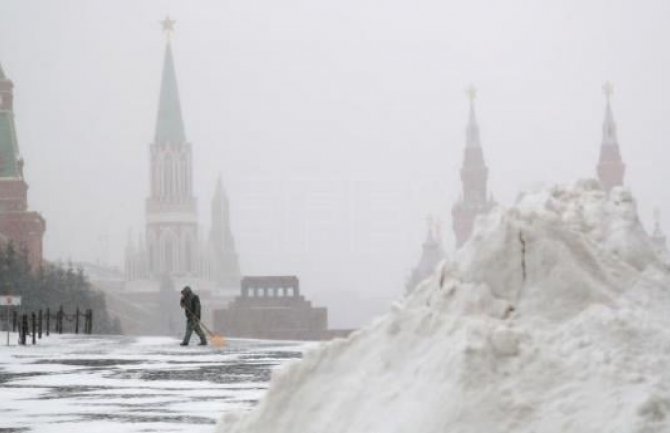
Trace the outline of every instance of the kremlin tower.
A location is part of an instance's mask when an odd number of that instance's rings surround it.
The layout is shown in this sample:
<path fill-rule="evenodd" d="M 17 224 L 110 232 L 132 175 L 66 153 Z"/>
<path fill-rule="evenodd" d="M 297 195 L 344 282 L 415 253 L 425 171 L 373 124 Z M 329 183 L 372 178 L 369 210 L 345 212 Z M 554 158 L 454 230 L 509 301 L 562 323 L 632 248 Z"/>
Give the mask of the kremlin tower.
<path fill-rule="evenodd" d="M 419 262 L 412 272 L 406 284 L 406 292 L 409 293 L 414 290 L 417 285 L 433 274 L 438 264 L 446 257 L 441 240 L 441 235 L 439 225 L 433 223 L 432 218 L 428 218 L 428 227 L 426 239 L 423 244 L 421 257 Z"/>
<path fill-rule="evenodd" d="M 470 105 L 469 118 L 466 130 L 466 145 L 464 151 L 463 165 L 460 172 L 463 190 L 458 202 L 452 207 L 453 227 L 457 248 L 463 245 L 469 237 L 473 229 L 474 221 L 477 215 L 488 212 L 494 205 L 487 192 L 488 169 L 485 163 L 482 149 L 480 143 L 479 127 L 476 119 L 474 103 L 476 96 L 476 90 L 471 86 L 468 90 Z"/>
<path fill-rule="evenodd" d="M 20 155 L 14 122 L 13 101 L 13 82 L 6 77 L 0 64 L 0 244 L 13 243 L 17 250 L 26 252 L 30 263 L 33 268 L 40 266 L 43 260 L 42 249 L 42 242 L 46 224 L 42 216 L 36 212 L 28 211 L 27 194 L 28 187 L 23 174 L 23 161 Z"/>
<path fill-rule="evenodd" d="M 186 139 L 169 34 L 173 29 L 174 21 L 167 19 L 163 22 L 164 30 L 169 33 L 165 50 L 158 111 L 154 139 L 150 147 L 150 195 L 146 201 L 146 228 L 147 272 L 151 277 L 193 275 L 197 270 L 197 258 L 198 222 L 195 198 L 193 194 L 192 177 L 192 146 Z"/>
<path fill-rule="evenodd" d="M 608 82 L 603 86 L 603 90 L 606 97 L 606 107 L 603 125 L 602 143 L 600 149 L 599 161 L 597 167 L 597 174 L 602 186 L 609 192 L 614 186 L 622 186 L 625 170 L 625 166 L 622 161 L 617 136 L 616 125 L 612 111 L 610 102 L 613 91 L 613 85 Z"/>
<path fill-rule="evenodd" d="M 183 119 L 170 37 L 175 21 L 167 18 L 161 23 L 168 36 L 164 57 L 157 117 L 153 141 L 149 146 L 150 164 L 150 192 L 145 204 L 145 234 L 136 242 L 129 238 L 125 259 L 126 288 L 138 293 L 148 309 L 153 305 L 172 305 L 179 296 L 175 289 L 188 285 L 194 288 L 203 300 L 205 315 L 214 307 L 223 305 L 239 292 L 241 277 L 229 216 L 229 202 L 219 178 L 212 204 L 212 223 L 208 240 L 203 239 L 203 231 L 198 219 L 197 202 L 193 187 L 192 145 L 187 141 Z M 157 315 L 151 326 L 132 330 L 137 333 L 155 332 L 171 328 L 161 317 L 160 311 L 156 311 Z"/>
<path fill-rule="evenodd" d="M 221 177 L 218 178 L 211 208 L 212 216 L 212 224 L 209 237 L 209 246 L 208 255 L 211 268 L 209 274 L 220 287 L 235 287 L 239 285 L 241 280 L 240 270 L 238 258 L 235 248 L 235 242 L 231 230 L 229 212 L 229 202 L 222 183 Z"/>

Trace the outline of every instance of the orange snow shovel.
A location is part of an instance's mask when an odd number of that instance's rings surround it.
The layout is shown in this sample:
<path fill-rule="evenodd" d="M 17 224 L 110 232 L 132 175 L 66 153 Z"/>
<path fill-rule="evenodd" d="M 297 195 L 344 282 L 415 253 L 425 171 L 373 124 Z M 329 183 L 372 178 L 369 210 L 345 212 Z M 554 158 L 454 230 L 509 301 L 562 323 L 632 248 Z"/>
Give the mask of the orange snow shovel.
<path fill-rule="evenodd" d="M 214 334 L 212 331 L 199 320 L 198 320 L 200 324 L 202 327 L 210 337 L 210 339 L 212 346 L 219 348 L 223 347 L 226 345 L 226 341 L 224 337 L 219 335 Z"/>
<path fill-rule="evenodd" d="M 226 346 L 226 341 L 224 337 L 219 335 L 214 334 L 205 324 L 186 307 L 184 307 L 190 316 L 196 320 L 198 324 L 202 327 L 209 336 L 212 346 L 219 348 Z"/>

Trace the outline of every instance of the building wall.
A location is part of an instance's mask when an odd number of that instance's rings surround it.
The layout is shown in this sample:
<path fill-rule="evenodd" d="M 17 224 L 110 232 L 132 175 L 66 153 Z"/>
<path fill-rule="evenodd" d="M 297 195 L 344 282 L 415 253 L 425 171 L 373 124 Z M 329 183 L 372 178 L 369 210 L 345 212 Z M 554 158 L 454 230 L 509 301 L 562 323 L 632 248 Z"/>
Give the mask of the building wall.
<path fill-rule="evenodd" d="M 315 340 L 329 338 L 327 308 L 315 308 L 300 294 L 299 281 L 295 276 L 265 276 L 263 277 L 243 277 L 242 282 L 241 294 L 225 308 L 214 311 L 214 325 L 216 331 L 227 336 L 243 338 Z"/>

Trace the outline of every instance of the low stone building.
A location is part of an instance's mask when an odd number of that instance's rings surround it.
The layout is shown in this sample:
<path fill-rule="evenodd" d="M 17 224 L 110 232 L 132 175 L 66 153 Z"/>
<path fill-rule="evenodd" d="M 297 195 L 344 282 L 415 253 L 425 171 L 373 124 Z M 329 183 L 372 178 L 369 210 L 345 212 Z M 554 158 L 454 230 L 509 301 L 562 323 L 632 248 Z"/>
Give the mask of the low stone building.
<path fill-rule="evenodd" d="M 267 339 L 307 340 L 317 340 L 329 338 L 338 334 L 328 330 L 327 308 L 313 307 L 300 292 L 299 281 L 296 276 L 248 276 L 241 279 L 241 294 L 237 297 L 225 308 L 214 312 L 214 327 L 217 332 L 230 337 Z"/>

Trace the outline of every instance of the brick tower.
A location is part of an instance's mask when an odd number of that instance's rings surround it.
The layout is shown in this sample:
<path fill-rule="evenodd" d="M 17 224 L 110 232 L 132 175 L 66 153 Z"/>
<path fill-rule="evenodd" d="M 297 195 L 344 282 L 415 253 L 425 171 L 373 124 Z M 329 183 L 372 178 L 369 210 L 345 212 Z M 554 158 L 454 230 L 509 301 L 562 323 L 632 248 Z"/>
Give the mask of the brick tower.
<path fill-rule="evenodd" d="M 469 118 L 466 130 L 466 142 L 463 163 L 460 173 L 463 188 L 461 197 L 452 209 L 453 225 L 457 248 L 463 245 L 469 237 L 473 229 L 474 221 L 477 215 L 488 212 L 493 205 L 487 194 L 488 169 L 485 163 L 480 141 L 479 129 L 476 118 L 474 104 L 476 96 L 476 90 L 471 86 L 468 90 L 470 105 Z"/>
<path fill-rule="evenodd" d="M 177 277 L 197 274 L 198 240 L 198 225 L 196 203 L 192 186 L 192 146 L 186 140 L 170 39 L 174 26 L 174 21 L 167 18 L 163 21 L 163 30 L 167 33 L 157 119 L 154 141 L 150 146 L 150 195 L 146 201 L 146 241 L 148 274 L 154 278 L 165 275 Z"/>
<path fill-rule="evenodd" d="M 45 220 L 36 212 L 28 211 L 27 194 L 28 187 L 23 175 L 23 161 L 20 156 L 14 121 L 13 102 L 13 82 L 6 77 L 0 64 L 0 242 L 12 242 L 18 250 L 26 250 L 32 268 L 38 267 L 42 262 L 42 241 L 45 228 Z"/>
<path fill-rule="evenodd" d="M 603 187 L 609 192 L 613 187 L 623 185 L 623 180 L 625 172 L 625 166 L 622 160 L 618 142 L 616 125 L 610 104 L 610 100 L 613 93 L 613 85 L 608 82 L 603 86 L 603 90 L 606 97 L 606 108 L 603 126 L 602 142 L 600 149 L 599 161 L 597 167 L 597 175 Z"/>

